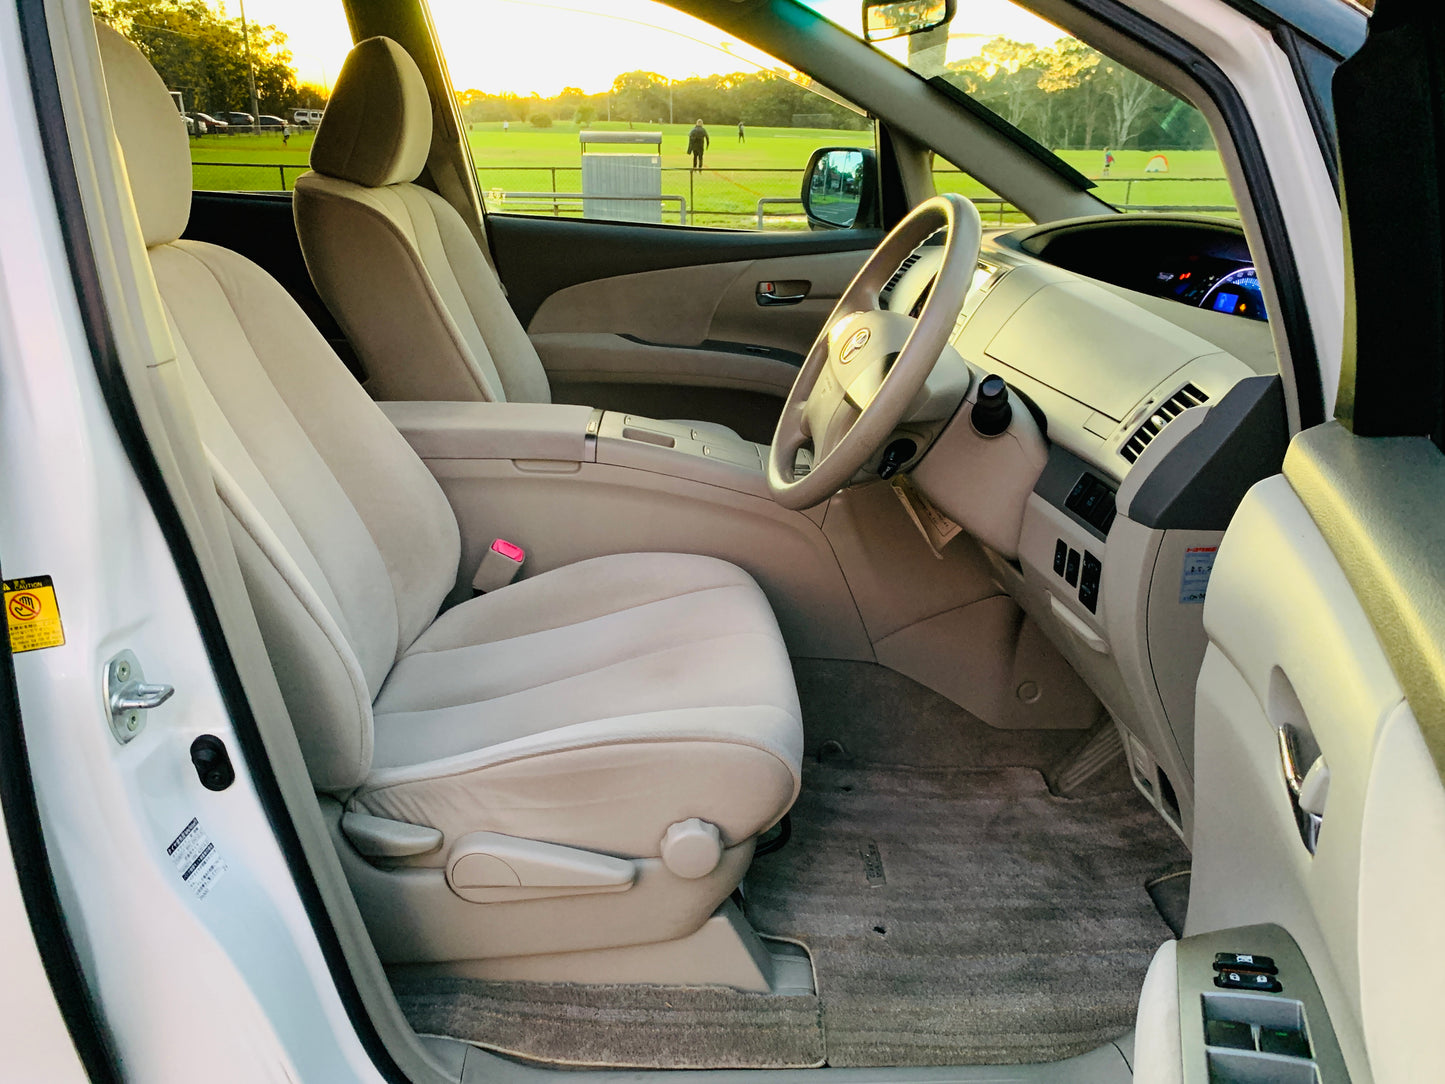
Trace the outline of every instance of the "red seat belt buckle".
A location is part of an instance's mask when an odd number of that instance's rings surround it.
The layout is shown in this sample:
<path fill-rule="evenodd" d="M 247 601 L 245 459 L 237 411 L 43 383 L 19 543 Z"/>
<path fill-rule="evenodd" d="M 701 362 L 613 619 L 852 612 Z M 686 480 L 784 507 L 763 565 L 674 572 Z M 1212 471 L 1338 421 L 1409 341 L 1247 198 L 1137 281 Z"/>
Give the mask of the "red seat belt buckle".
<path fill-rule="evenodd" d="M 523 548 L 507 540 L 499 538 L 493 541 L 484 556 L 471 583 L 476 591 L 483 592 L 494 590 L 512 583 L 520 572 L 525 558 L 525 552 Z"/>

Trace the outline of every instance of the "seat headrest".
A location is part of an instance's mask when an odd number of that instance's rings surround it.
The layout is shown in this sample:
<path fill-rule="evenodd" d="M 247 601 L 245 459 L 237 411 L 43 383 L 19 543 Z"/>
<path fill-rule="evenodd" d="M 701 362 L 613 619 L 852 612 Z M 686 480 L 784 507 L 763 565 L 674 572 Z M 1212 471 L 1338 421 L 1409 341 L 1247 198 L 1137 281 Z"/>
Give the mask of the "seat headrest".
<path fill-rule="evenodd" d="M 380 36 L 363 40 L 351 50 L 337 78 L 310 153 L 310 166 L 317 172 L 372 188 L 413 181 L 423 170 L 431 147 L 432 119 L 430 100 L 421 71 L 411 56 L 396 41 Z"/>
<path fill-rule="evenodd" d="M 191 204 L 192 180 L 189 143 L 185 123 L 159 75 L 137 47 L 109 25 L 97 19 L 96 26 L 105 82 L 113 119 L 146 245 L 150 247 L 179 239 L 187 225 Z"/>

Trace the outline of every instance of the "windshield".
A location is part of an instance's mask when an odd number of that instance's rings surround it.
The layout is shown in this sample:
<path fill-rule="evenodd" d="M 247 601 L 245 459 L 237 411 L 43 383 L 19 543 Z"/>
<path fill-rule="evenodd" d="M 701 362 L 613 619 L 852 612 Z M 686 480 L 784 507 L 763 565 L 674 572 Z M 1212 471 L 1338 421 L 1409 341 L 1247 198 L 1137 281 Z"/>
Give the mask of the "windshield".
<path fill-rule="evenodd" d="M 871 44 L 926 79 L 943 79 L 995 113 L 1095 183 L 1094 194 L 1121 211 L 1191 211 L 1238 217 L 1219 154 L 1203 116 L 1191 105 L 1010 0 L 962 0 L 950 25 Z M 805 5 L 862 39 L 862 4 L 857 0 L 801 0 Z M 956 171 L 969 163 L 938 163 L 934 176 L 939 190 L 973 192 L 970 179 Z"/>

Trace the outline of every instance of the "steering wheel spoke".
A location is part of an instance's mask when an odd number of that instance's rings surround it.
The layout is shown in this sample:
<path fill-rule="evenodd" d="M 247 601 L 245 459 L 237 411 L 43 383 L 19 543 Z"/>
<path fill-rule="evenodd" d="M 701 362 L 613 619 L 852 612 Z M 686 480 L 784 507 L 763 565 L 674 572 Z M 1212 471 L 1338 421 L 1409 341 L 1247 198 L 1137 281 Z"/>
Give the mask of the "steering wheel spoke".
<path fill-rule="evenodd" d="M 798 374 L 779 421 L 768 461 L 768 485 L 775 499 L 788 508 L 803 509 L 820 503 L 849 483 L 893 431 L 924 384 L 951 335 L 977 263 L 982 224 L 972 203 L 957 194 L 944 194 L 921 203 L 888 234 L 844 292 Z M 941 228 L 945 231 L 944 252 L 937 278 L 917 318 L 879 308 L 880 293 L 905 257 Z M 812 470 L 799 477 L 794 468 L 799 450 L 811 441 L 813 453 Z"/>

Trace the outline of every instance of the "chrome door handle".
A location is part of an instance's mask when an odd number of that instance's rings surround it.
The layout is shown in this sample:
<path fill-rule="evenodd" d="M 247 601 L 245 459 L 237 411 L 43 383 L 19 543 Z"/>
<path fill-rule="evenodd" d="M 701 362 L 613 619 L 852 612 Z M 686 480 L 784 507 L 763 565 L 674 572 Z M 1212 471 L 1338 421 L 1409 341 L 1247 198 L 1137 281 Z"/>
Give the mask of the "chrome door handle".
<path fill-rule="evenodd" d="M 756 294 L 756 301 L 759 306 L 790 305 L 799 303 L 806 299 L 807 295 L 806 286 L 801 293 L 782 294 L 778 292 L 777 283 L 770 281 L 765 281 L 757 283 Z"/>
<path fill-rule="evenodd" d="M 1281 766 L 1291 806 L 1302 841 L 1311 855 L 1316 851 L 1328 794 L 1330 774 L 1323 755 L 1317 755 L 1307 769 L 1302 769 L 1298 733 L 1294 727 L 1285 724 L 1276 729 Z"/>

